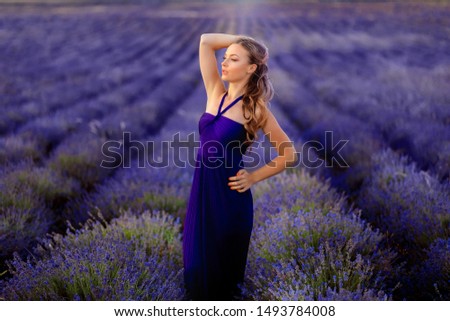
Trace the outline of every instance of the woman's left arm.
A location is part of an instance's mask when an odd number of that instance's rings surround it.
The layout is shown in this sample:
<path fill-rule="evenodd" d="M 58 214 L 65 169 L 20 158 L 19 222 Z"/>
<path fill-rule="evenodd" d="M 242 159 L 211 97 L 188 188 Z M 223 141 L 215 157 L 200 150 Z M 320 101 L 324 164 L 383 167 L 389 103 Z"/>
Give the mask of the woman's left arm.
<path fill-rule="evenodd" d="M 251 178 L 254 183 L 261 181 L 282 171 L 289 166 L 293 166 L 298 160 L 297 152 L 292 142 L 283 130 L 270 110 L 268 110 L 268 118 L 266 124 L 262 129 L 264 133 L 268 136 L 271 143 L 277 150 L 278 156 L 265 165 L 250 173 Z"/>
<path fill-rule="evenodd" d="M 295 164 L 298 160 L 298 156 L 293 144 L 278 123 L 276 119 L 270 110 L 268 110 L 268 118 L 266 124 L 262 129 L 264 133 L 268 136 L 271 143 L 277 150 L 278 156 L 276 157 L 268 163 L 254 171 L 249 173 L 245 169 L 241 169 L 237 174 L 237 176 L 230 177 L 230 188 L 242 192 L 250 188 L 254 184 L 267 178 L 279 173 L 287 167 Z M 235 186 L 233 181 L 237 181 Z"/>

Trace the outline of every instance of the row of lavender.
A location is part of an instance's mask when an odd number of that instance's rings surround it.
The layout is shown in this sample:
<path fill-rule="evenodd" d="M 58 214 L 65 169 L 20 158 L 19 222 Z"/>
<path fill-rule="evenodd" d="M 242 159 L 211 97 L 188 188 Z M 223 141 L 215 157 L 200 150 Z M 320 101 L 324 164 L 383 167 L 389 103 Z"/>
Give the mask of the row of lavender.
<path fill-rule="evenodd" d="M 448 299 L 450 291 L 450 268 L 449 264 L 450 252 L 450 119 L 449 70 L 450 62 L 446 53 L 450 48 L 450 41 L 440 32 L 441 24 L 449 25 L 448 14 L 433 11 L 434 16 L 424 8 L 419 7 L 423 14 L 416 12 L 421 18 L 432 17 L 425 29 L 402 16 L 397 21 L 408 21 L 408 24 L 398 23 L 385 16 L 379 16 L 376 24 L 369 19 L 351 19 L 346 21 L 321 15 L 318 21 L 308 20 L 308 13 L 282 21 L 265 19 L 264 36 L 275 42 L 273 58 L 275 68 L 274 79 L 279 85 L 276 100 L 301 132 L 302 139 L 314 147 L 333 146 L 340 140 L 348 141 L 339 153 L 350 167 L 341 167 L 335 163 L 324 171 L 335 187 L 346 192 L 350 196 L 349 200 L 362 210 L 362 217 L 388 236 L 383 242 L 384 247 L 395 249 L 399 254 L 396 266 L 402 270 L 394 282 L 400 282 L 394 293 L 394 299 Z M 323 18 L 334 26 L 333 31 L 316 33 Z M 329 166 L 336 155 L 322 151 L 322 156 Z M 278 30 L 290 30 L 284 38 L 277 37 Z M 326 131 L 333 132 L 333 143 L 327 140 Z"/>

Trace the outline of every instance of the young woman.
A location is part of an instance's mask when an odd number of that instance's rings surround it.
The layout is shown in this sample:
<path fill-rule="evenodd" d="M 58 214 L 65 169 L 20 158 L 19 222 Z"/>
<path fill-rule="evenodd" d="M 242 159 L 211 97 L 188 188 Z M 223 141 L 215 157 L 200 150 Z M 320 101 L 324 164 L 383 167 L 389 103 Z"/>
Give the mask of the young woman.
<path fill-rule="evenodd" d="M 201 34 L 199 49 L 199 58 L 200 68 L 207 95 L 206 110 L 199 119 L 200 146 L 184 224 L 183 242 L 184 277 L 188 300 L 227 300 L 238 299 L 241 293 L 238 284 L 243 282 L 249 243 L 253 225 L 253 201 L 250 188 L 253 184 L 278 173 L 297 161 L 295 149 L 268 107 L 269 101 L 273 95 L 273 88 L 268 77 L 268 50 L 264 45 L 250 37 L 218 33 Z M 263 131 L 277 150 L 278 156 L 269 163 L 251 172 L 242 167 L 242 157 L 248 146 L 256 139 L 259 128 Z M 215 51 L 222 48 L 227 48 L 221 64 L 221 76 L 218 71 Z M 223 84 L 228 81 L 228 88 Z"/>

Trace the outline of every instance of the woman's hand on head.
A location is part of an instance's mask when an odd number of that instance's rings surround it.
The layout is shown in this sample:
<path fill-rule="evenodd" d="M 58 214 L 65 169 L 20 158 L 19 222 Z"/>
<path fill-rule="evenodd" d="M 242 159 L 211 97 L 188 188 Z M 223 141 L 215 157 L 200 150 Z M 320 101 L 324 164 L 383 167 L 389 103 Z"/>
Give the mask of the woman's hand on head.
<path fill-rule="evenodd" d="M 251 173 L 247 172 L 245 169 L 241 169 L 237 172 L 236 176 L 229 177 L 230 182 L 228 184 L 232 190 L 236 190 L 241 193 L 244 192 L 250 188 L 254 183 L 253 177 Z"/>

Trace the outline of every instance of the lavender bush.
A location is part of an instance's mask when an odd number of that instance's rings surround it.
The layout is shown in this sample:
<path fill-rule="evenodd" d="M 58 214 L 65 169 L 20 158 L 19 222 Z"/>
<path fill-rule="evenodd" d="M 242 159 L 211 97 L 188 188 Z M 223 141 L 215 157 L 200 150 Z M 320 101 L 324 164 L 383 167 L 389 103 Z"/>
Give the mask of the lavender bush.
<path fill-rule="evenodd" d="M 421 300 L 450 300 L 450 238 L 445 239 L 439 238 L 434 241 L 426 251 L 426 258 L 422 264 L 414 268 L 409 284 L 417 284 L 417 286 L 407 288 L 408 291 L 415 291 L 417 287 L 421 290 L 417 292 L 417 297 Z"/>
<path fill-rule="evenodd" d="M 0 281 L 1 289 L 0 296 L 7 300 L 179 300 L 183 297 L 181 249 L 180 222 L 165 212 L 151 214 L 147 211 L 137 216 L 131 212 L 123 212 L 121 217 L 104 226 L 100 221 L 88 221 L 82 229 L 68 231 L 66 236 L 56 235 L 43 241 L 36 251 L 36 255 L 25 260 L 16 257 L 8 263 L 13 277 L 6 281 Z"/>
<path fill-rule="evenodd" d="M 258 223 L 254 228 L 250 246 L 246 281 L 243 286 L 243 293 L 246 297 L 256 300 L 300 300 L 389 299 L 389 290 L 385 281 L 395 269 L 392 265 L 396 253 L 380 248 L 383 235 L 373 230 L 360 218 L 361 212 L 345 205 L 345 200 L 326 184 L 322 185 L 313 178 L 308 176 L 303 172 L 298 173 L 294 173 L 278 175 L 259 186 L 255 217 Z M 262 204 L 274 204 L 282 204 L 282 207 L 265 206 L 266 213 L 261 214 Z M 282 180 L 287 183 L 278 194 L 276 188 Z M 314 191 L 318 193 L 310 198 Z"/>
<path fill-rule="evenodd" d="M 300 210 L 309 211 L 313 211 L 319 209 L 325 213 L 329 211 L 345 211 L 349 207 L 347 203 L 346 196 L 338 193 L 335 189 L 330 186 L 330 179 L 322 181 L 316 176 L 310 175 L 305 168 L 299 169 L 290 169 L 282 172 L 275 176 L 260 182 L 255 185 L 253 193 L 255 199 L 254 204 L 254 226 L 263 226 L 267 220 L 275 216 L 282 211 L 296 211 Z"/>
<path fill-rule="evenodd" d="M 41 199 L 37 199 L 29 188 L 22 190 L 20 199 L 15 199 L 16 204 L 0 208 L 0 259 L 3 260 L 10 257 L 15 251 L 23 254 L 25 249 L 30 249 L 35 243 L 37 239 L 43 236 L 49 231 L 50 227 L 53 223 L 54 219 L 50 210 L 45 205 Z M 4 268 L 1 262 L 0 268 Z"/>
<path fill-rule="evenodd" d="M 101 148 L 104 140 L 91 133 L 79 133 L 66 140 L 64 145 L 59 145 L 52 154 L 48 162 L 49 167 L 56 172 L 77 180 L 81 185 L 83 189 L 88 190 L 92 189 L 95 184 L 100 182 L 112 173 L 112 170 L 99 166 L 103 157 Z"/>
<path fill-rule="evenodd" d="M 4 137 L 0 137 L 0 165 L 7 166 L 12 163 L 16 163 L 22 161 L 20 160 L 29 159 L 35 162 L 42 160 L 44 157 L 44 153 L 39 150 L 39 145 L 36 139 L 26 139 L 22 137 L 15 135 L 11 135 Z"/>
<path fill-rule="evenodd" d="M 7 167 L 3 167 L 1 171 L 0 184 L 0 259 L 5 259 L 15 251 L 22 252 L 33 244 L 37 238 L 42 237 L 49 231 L 62 223 L 56 213 L 64 207 L 66 201 L 76 195 L 80 189 L 76 181 L 60 176 L 46 168 L 35 167 L 32 162 L 25 160 L 15 165 L 11 164 Z"/>
<path fill-rule="evenodd" d="M 398 155 L 390 150 L 386 150 L 373 156 L 374 169 L 371 175 L 367 178 L 362 187 L 358 203 L 364 210 L 365 218 L 376 226 L 387 235 L 386 243 L 395 248 L 401 256 L 401 260 L 406 263 L 403 273 L 398 277 L 402 285 L 396 293 L 396 298 L 403 298 L 407 297 L 418 300 L 427 299 L 441 299 L 447 296 L 447 292 L 440 293 L 438 289 L 429 289 L 432 285 L 438 283 L 444 290 L 448 288 L 446 279 L 440 280 L 430 277 L 425 277 L 425 271 L 434 270 L 445 270 L 447 263 L 434 255 L 441 255 L 443 251 L 432 245 L 436 240 L 449 238 L 450 232 L 450 199 L 448 182 L 440 183 L 437 177 L 426 172 L 418 170 L 415 164 L 406 156 Z M 438 279 L 442 273 L 434 273 Z M 430 250 L 425 252 L 430 246 Z"/>
<path fill-rule="evenodd" d="M 449 213 L 450 205 L 450 189 L 448 183 L 440 183 L 436 177 L 417 169 L 416 165 L 405 156 L 398 155 L 390 150 L 386 150 L 373 156 L 374 168 L 371 174 L 363 184 L 357 204 L 364 209 L 365 218 L 383 231 L 389 234 L 391 241 L 405 251 L 405 255 L 414 255 L 416 259 L 422 249 L 427 248 L 436 238 L 447 238 L 450 233 L 450 217 Z"/>
<path fill-rule="evenodd" d="M 1 198 L 1 204 L 6 206 L 15 202 L 15 198 L 20 196 L 24 190 L 31 189 L 36 198 L 43 199 L 48 207 L 52 209 L 60 209 L 68 199 L 75 197 L 80 191 L 80 186 L 78 182 L 72 178 L 60 174 L 47 167 L 38 167 L 29 162 L 25 161 L 18 164 L 18 165 L 5 168 L 0 179 L 3 192 Z"/>
<path fill-rule="evenodd" d="M 356 213 L 352 216 L 329 212 L 324 214 L 320 209 L 315 211 L 282 212 L 275 217 L 267 221 L 265 226 L 258 227 L 254 232 L 251 244 L 247 278 L 243 293 L 250 298 L 257 300 L 318 300 L 338 298 L 342 289 L 342 298 L 349 298 L 388 299 L 387 294 L 381 290 L 384 286 L 384 279 L 386 272 L 390 270 L 393 254 L 379 248 L 382 235 L 366 226 Z"/>
<path fill-rule="evenodd" d="M 82 197 L 73 200 L 68 203 L 63 214 L 75 225 L 86 220 L 88 212 L 94 212 L 95 208 L 99 208 L 103 216 L 107 221 L 118 216 L 118 208 L 128 209 L 137 212 L 148 210 L 152 212 L 162 210 L 168 212 L 184 221 L 185 210 L 192 177 L 186 169 L 171 166 L 166 168 L 152 168 L 148 167 L 142 168 L 133 167 L 128 169 L 124 168 L 117 171 L 116 174 L 97 187 L 95 191 L 90 193 L 84 193 Z M 178 184 L 174 184 L 175 180 Z"/>

